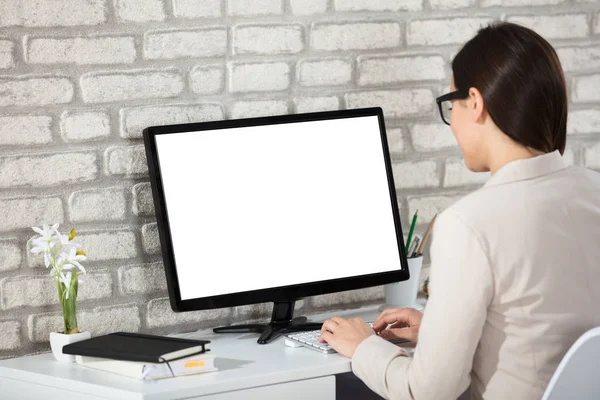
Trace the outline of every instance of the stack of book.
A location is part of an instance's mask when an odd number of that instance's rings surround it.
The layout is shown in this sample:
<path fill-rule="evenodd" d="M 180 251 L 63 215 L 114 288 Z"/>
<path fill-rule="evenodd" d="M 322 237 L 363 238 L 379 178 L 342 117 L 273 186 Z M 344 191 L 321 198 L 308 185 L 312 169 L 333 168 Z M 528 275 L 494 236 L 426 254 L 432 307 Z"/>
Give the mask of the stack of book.
<path fill-rule="evenodd" d="M 216 371 L 217 369 L 214 364 L 214 356 L 207 353 L 210 341 L 183 339 L 179 338 L 121 332 L 96 337 L 64 346 L 63 353 L 75 355 L 77 363 L 85 367 L 97 369 L 142 380 L 151 380 Z"/>

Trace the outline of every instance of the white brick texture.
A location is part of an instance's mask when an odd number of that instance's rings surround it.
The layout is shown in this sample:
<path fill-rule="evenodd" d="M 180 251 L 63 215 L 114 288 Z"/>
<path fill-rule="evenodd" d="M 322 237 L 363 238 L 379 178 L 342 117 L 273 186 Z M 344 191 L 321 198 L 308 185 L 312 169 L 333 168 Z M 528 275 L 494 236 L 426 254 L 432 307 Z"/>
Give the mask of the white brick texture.
<path fill-rule="evenodd" d="M 115 8 L 116 14 L 119 20 L 127 22 L 138 22 L 161 21 L 166 18 L 163 2 L 160 0 L 115 0 Z"/>
<path fill-rule="evenodd" d="M 225 55 L 227 48 L 227 32 L 225 28 L 215 28 L 213 29 L 190 30 L 184 31 L 160 31 L 150 32 L 145 35 L 144 42 L 144 54 L 147 59 L 168 59 L 189 58 L 210 57 L 221 56 Z"/>
<path fill-rule="evenodd" d="M 227 0 L 229 16 L 247 16 L 270 15 L 283 14 L 283 0 Z"/>
<path fill-rule="evenodd" d="M 149 182 L 143 182 L 135 185 L 132 190 L 133 194 L 133 198 L 132 211 L 134 215 L 139 216 L 149 216 L 154 215 L 155 210 L 154 207 L 152 194 L 151 187 Z"/>
<path fill-rule="evenodd" d="M 0 78 L 0 107 L 5 106 L 39 106 L 68 103 L 73 99 L 74 93 L 74 88 L 72 83 L 68 78 L 54 77 L 36 77 L 34 78 L 23 78 L 19 79 L 5 78 Z"/>
<path fill-rule="evenodd" d="M 38 115 L 17 115 L 8 117 L 0 116 L 0 146 L 11 145 L 33 145 L 46 144 L 53 141 L 51 128 L 52 118 L 48 116 Z"/>
<path fill-rule="evenodd" d="M 147 306 L 147 325 L 151 328 L 170 326 L 177 326 L 180 330 L 182 325 L 192 326 L 196 330 L 201 328 L 217 326 L 217 322 L 227 325 L 231 314 L 231 309 L 227 308 L 213 309 L 210 310 L 176 313 L 171 309 L 168 298 L 158 298 L 150 301 Z"/>
<path fill-rule="evenodd" d="M 120 220 L 125 217 L 126 209 L 126 202 L 125 189 L 118 187 L 111 187 L 113 188 L 91 189 L 79 191 L 72 193 L 68 200 L 69 206 L 69 217 L 72 222 L 80 222 L 110 220 Z"/>
<path fill-rule="evenodd" d="M 546 39 L 556 39 L 583 38 L 590 34 L 590 27 L 588 21 L 587 15 L 583 14 L 569 14 L 567 15 L 550 15 L 520 16 L 513 16 L 508 18 L 508 22 L 513 22 L 531 28 Z"/>
<path fill-rule="evenodd" d="M 230 118 L 247 118 L 263 116 L 278 115 L 288 114 L 288 102 L 285 100 L 261 100 L 259 101 L 240 101 L 233 104 L 230 113 Z"/>
<path fill-rule="evenodd" d="M 409 211 L 408 215 L 412 216 L 418 209 L 418 220 L 419 224 L 429 224 L 435 215 L 440 213 L 459 200 L 464 196 L 462 195 L 433 195 L 435 196 L 409 197 L 408 200 Z"/>
<path fill-rule="evenodd" d="M 446 161 L 444 181 L 444 187 L 454 187 L 461 186 L 482 185 L 489 179 L 490 175 L 489 173 L 476 173 L 469 171 L 462 159 L 450 159 Z"/>
<path fill-rule="evenodd" d="M 206 121 L 223 119 L 223 111 L 221 105 L 215 104 L 182 104 L 178 105 L 153 106 L 133 108 L 128 108 L 120 110 L 121 130 L 121 136 L 124 138 L 141 138 L 143 129 L 151 126 L 171 124 L 175 124 Z"/>
<path fill-rule="evenodd" d="M 22 343 L 21 336 L 21 323 L 18 321 L 0 321 L 0 336 L 2 339 L 0 342 L 0 350 L 15 350 L 21 347 Z"/>
<path fill-rule="evenodd" d="M 282 54 L 295 54 L 301 52 L 304 47 L 304 37 L 302 24 L 294 24 L 292 25 L 240 25 L 233 28 L 233 48 L 235 54 L 255 54 L 259 55 Z"/>
<path fill-rule="evenodd" d="M 431 80 L 442 80 L 446 78 L 445 70 L 446 64 L 445 60 L 440 56 L 424 56 L 408 57 L 404 56 L 394 57 L 379 57 L 366 56 L 358 58 L 358 70 L 359 78 L 358 83 L 361 85 L 377 85 L 399 83 L 408 81 Z"/>
<path fill-rule="evenodd" d="M 434 100 L 432 91 L 428 89 L 400 89 L 396 90 L 366 91 L 348 93 L 345 98 L 347 108 L 358 108 L 376 106 L 382 106 L 386 118 L 398 118 L 430 114 L 433 109 Z"/>
<path fill-rule="evenodd" d="M 437 10 L 455 9 L 462 8 L 472 7 L 476 4 L 476 0 L 429 0 L 432 9 Z"/>
<path fill-rule="evenodd" d="M 294 99 L 296 113 L 307 113 L 312 112 L 327 111 L 338 110 L 340 106 L 340 102 L 338 97 L 334 96 L 323 96 L 319 97 L 306 97 L 298 98 Z"/>
<path fill-rule="evenodd" d="M 23 187 L 45 187 L 59 184 L 83 182 L 95 179 L 98 175 L 97 157 L 95 153 L 58 153 L 54 154 L 41 154 L 25 156 L 14 156 L 0 157 L 0 188 Z"/>
<path fill-rule="evenodd" d="M 348 308 L 370 304 L 382 303 L 384 298 L 383 290 L 383 286 L 376 286 L 368 288 L 323 295 L 311 297 L 310 299 L 312 306 L 318 309 L 337 307 L 337 309 L 344 308 Z"/>
<path fill-rule="evenodd" d="M 15 64 L 14 55 L 14 47 L 15 47 L 13 42 L 8 40 L 0 40 L 0 69 L 12 68 Z"/>
<path fill-rule="evenodd" d="M 573 100 L 576 102 L 596 102 L 600 101 L 600 74 L 596 75 L 584 76 L 575 78 L 573 83 L 574 89 L 574 93 Z"/>
<path fill-rule="evenodd" d="M 121 267 L 118 272 L 119 280 L 119 286 L 121 294 L 125 295 L 150 293 L 160 291 L 166 292 L 166 287 L 165 272 L 162 263 L 153 263 L 149 264 L 139 264 Z"/>
<path fill-rule="evenodd" d="M 313 50 L 321 51 L 367 50 L 398 48 L 401 44 L 402 38 L 402 31 L 399 23 L 395 21 L 371 21 L 367 22 L 327 23 L 313 23 L 310 41 L 310 45 Z"/>
<path fill-rule="evenodd" d="M 437 166 L 435 161 L 419 161 L 417 162 L 409 162 L 393 163 L 392 168 L 395 186 L 397 189 L 437 187 L 440 180 L 438 175 Z"/>
<path fill-rule="evenodd" d="M 457 143 L 449 126 L 441 123 L 417 123 L 410 128 L 413 146 L 418 151 L 432 151 L 457 147 Z"/>
<path fill-rule="evenodd" d="M 288 64 L 284 62 L 272 62 L 270 63 L 250 63 L 246 64 L 232 63 L 228 65 L 230 75 L 229 88 L 232 93 L 247 92 L 281 91 L 287 89 L 290 84 L 290 68 Z"/>
<path fill-rule="evenodd" d="M 111 133 L 111 129 L 109 115 L 103 111 L 67 111 L 62 114 L 61 119 L 61 131 L 63 139 L 68 142 L 78 142 L 103 139 L 109 137 Z"/>
<path fill-rule="evenodd" d="M 400 128 L 390 128 L 386 130 L 388 146 L 390 153 L 399 153 L 403 152 L 405 147 L 404 142 L 403 130 Z"/>
<path fill-rule="evenodd" d="M 32 226 L 39 226 L 45 222 L 56 223 L 61 223 L 64 219 L 64 211 L 62 202 L 59 197 L 37 197 L 4 198 L 0 198 L 0 231 L 7 231 L 17 229 L 28 229 Z"/>
<path fill-rule="evenodd" d="M 8 239 L 0 240 L 0 272 L 14 270 L 20 267 L 22 262 L 21 250 L 18 239 L 14 238 L 12 239 Z"/>
<path fill-rule="evenodd" d="M 206 66 L 197 66 L 192 69 L 189 74 L 189 83 L 191 91 L 196 94 L 213 94 L 222 92 L 224 87 L 224 79 L 225 77 L 224 66 L 220 65 L 210 65 Z"/>
<path fill-rule="evenodd" d="M 290 3 L 293 14 L 302 16 L 316 14 L 325 13 L 328 9 L 328 0 L 290 0 Z"/>
<path fill-rule="evenodd" d="M 334 6 L 336 10 L 341 11 L 390 11 L 394 12 L 401 11 L 416 11 L 422 9 L 422 0 L 404 0 L 400 1 L 396 0 L 381 0 L 375 1 L 353 0 L 334 0 Z"/>
<path fill-rule="evenodd" d="M 346 85 L 350 83 L 352 79 L 352 61 L 348 59 L 322 59 L 318 60 L 303 60 L 298 63 L 297 68 L 297 81 L 303 86 L 327 86 Z"/>
<path fill-rule="evenodd" d="M 556 50 L 561 62 L 564 71 L 568 73 L 574 71 L 596 71 L 600 69 L 600 46 L 596 45 L 594 46 L 584 46 L 557 48 Z"/>
<path fill-rule="evenodd" d="M 592 169 L 600 170 L 600 143 L 598 143 L 585 149 L 584 158 L 585 156 L 585 166 Z"/>
<path fill-rule="evenodd" d="M 222 16 L 222 0 L 173 0 L 173 11 L 175 16 L 179 18 L 214 18 Z"/>
<path fill-rule="evenodd" d="M 26 44 L 26 53 L 27 61 L 34 64 L 57 64 L 61 63 L 85 65 L 86 64 L 113 64 L 132 63 L 136 58 L 135 42 L 133 37 L 127 36 L 125 37 L 97 37 L 91 38 L 87 37 L 65 38 L 30 38 Z"/>
<path fill-rule="evenodd" d="M 153 254 L 160 254 L 161 249 L 160 246 L 160 241 L 158 231 L 157 223 L 151 223 L 143 226 L 141 230 L 142 238 L 142 243 L 145 253 L 152 255 Z"/>
<path fill-rule="evenodd" d="M 152 98 L 165 98 L 174 97 L 182 92 L 184 85 L 183 79 L 179 73 L 171 70 L 163 71 L 142 71 L 123 73 L 94 73 L 82 76 L 81 81 L 83 100 L 88 103 L 98 103 Z"/>
<path fill-rule="evenodd" d="M 600 109 L 588 109 L 584 110 L 573 110 L 569 112 L 567 127 L 567 132 L 571 134 L 589 134 L 594 133 L 600 135 Z"/>
<path fill-rule="evenodd" d="M 82 25 L 97 25 L 107 21 L 107 0 L 0 0 L 0 26 L 51 27 L 66 27 Z"/>
<path fill-rule="evenodd" d="M 407 43 L 410 45 L 419 45 L 423 46 L 432 45 L 442 45 L 463 43 L 473 37 L 478 30 L 491 22 L 491 18 L 448 18 L 444 19 L 420 20 L 413 21 L 408 24 L 407 35 Z"/>
<path fill-rule="evenodd" d="M 131 146 L 127 146 L 111 147 L 106 150 L 104 155 L 105 165 L 105 172 L 110 175 L 122 175 L 131 177 L 142 176 L 146 176 L 148 172 L 144 145 L 133 145 Z"/>
<path fill-rule="evenodd" d="M 78 242 L 86 252 L 88 261 L 119 260 L 133 258 L 138 255 L 138 245 L 135 233 L 126 229 L 121 231 L 116 231 L 97 233 L 80 233 L 77 238 Z"/>
<path fill-rule="evenodd" d="M 498 6 L 511 7 L 516 6 L 520 6 L 524 5 L 522 0 L 482 0 L 481 6 L 485 7 Z M 527 3 L 528 6 L 553 5 L 564 3 L 568 0 L 528 0 Z"/>

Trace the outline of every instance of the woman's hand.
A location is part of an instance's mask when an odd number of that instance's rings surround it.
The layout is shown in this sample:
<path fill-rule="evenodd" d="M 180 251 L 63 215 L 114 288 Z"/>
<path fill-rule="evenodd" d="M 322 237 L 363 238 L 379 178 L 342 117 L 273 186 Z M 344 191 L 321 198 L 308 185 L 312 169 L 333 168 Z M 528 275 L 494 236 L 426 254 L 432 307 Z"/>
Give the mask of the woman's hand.
<path fill-rule="evenodd" d="M 412 342 L 417 342 L 419 329 L 423 313 L 413 308 L 391 308 L 383 311 L 373 323 L 373 330 L 379 334 L 383 338 L 387 340 L 394 339 L 406 339 Z M 388 328 L 391 323 L 393 325 Z"/>
<path fill-rule="evenodd" d="M 351 358 L 361 342 L 370 336 L 375 334 L 374 330 L 367 325 L 361 318 L 354 318 L 347 320 L 340 317 L 333 317 L 324 322 L 321 331 L 320 342 L 326 342 L 335 350 L 340 354 L 345 356 Z"/>

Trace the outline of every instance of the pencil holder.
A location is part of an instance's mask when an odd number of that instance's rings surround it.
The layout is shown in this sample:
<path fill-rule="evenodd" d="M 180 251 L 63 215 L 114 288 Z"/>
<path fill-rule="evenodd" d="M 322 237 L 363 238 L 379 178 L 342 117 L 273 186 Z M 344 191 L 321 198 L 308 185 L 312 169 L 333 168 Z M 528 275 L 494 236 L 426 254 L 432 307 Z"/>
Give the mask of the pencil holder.
<path fill-rule="evenodd" d="M 423 260 L 423 255 L 407 259 L 410 278 L 408 280 L 384 285 L 385 304 L 379 309 L 392 308 L 403 308 L 405 307 L 420 308 L 416 303 Z"/>

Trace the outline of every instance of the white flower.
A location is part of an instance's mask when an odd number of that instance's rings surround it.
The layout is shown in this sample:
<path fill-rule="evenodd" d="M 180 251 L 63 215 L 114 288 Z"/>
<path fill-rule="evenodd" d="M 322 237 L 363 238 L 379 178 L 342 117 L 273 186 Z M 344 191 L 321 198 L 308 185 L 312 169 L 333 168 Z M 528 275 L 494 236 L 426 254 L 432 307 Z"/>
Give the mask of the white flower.
<path fill-rule="evenodd" d="M 65 299 L 68 299 L 69 297 L 69 293 L 71 278 L 72 274 L 71 271 L 68 271 L 65 276 L 61 271 L 60 278 L 59 277 L 61 283 L 62 282 L 65 286 Z"/>
<path fill-rule="evenodd" d="M 68 256 L 66 253 L 62 253 L 59 259 L 59 265 L 63 265 L 62 269 L 69 270 L 76 266 L 82 273 L 86 273 L 85 269 L 80 263 L 80 261 L 85 261 L 86 257 L 82 255 L 77 255 L 77 251 L 75 247 L 71 247 Z"/>
<path fill-rule="evenodd" d="M 54 235 L 58 228 L 59 224 L 54 224 L 51 228 L 45 223 L 41 228 L 35 227 L 31 228 L 37 233 L 41 235 L 34 238 L 33 241 L 33 246 L 31 250 L 32 253 L 44 253 L 44 263 L 47 269 L 50 265 L 50 261 L 49 254 L 56 244 L 57 239 Z"/>

